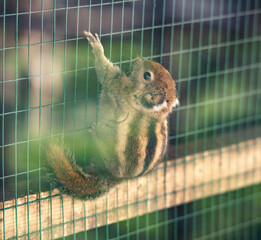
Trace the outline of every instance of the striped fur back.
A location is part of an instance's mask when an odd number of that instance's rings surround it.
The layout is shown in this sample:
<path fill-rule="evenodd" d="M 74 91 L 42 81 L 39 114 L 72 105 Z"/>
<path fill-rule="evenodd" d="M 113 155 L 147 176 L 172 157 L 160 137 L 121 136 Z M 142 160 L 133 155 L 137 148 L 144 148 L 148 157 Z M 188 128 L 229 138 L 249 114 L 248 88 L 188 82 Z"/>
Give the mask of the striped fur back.
<path fill-rule="evenodd" d="M 167 121 L 165 120 L 161 122 L 155 119 L 142 114 L 143 113 L 137 111 L 137 112 L 130 114 L 126 120 L 117 125 L 115 140 L 115 149 L 113 156 L 101 156 L 106 159 L 107 164 L 107 168 L 115 177 L 124 178 L 136 177 L 148 172 L 154 168 L 162 159 L 166 150 L 168 133 L 167 132 Z"/>

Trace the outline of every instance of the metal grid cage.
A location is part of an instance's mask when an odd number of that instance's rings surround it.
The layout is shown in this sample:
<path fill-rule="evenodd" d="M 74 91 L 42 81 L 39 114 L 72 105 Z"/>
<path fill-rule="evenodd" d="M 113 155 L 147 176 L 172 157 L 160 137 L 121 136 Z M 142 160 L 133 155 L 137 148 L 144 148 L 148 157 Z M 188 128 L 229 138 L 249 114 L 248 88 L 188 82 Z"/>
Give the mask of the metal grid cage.
<path fill-rule="evenodd" d="M 261 0 L 33 0 L 1 0 L 0 5 L 0 204 L 0 239 L 43 239 L 64 238 L 69 235 L 71 239 L 261 239 L 261 169 L 260 138 L 261 110 L 260 106 L 261 80 Z M 54 136 L 63 136 L 77 158 L 85 158 L 86 142 L 86 132 L 97 119 L 97 110 L 100 87 L 95 74 L 92 54 L 83 34 L 84 29 L 100 35 L 107 58 L 125 70 L 136 56 L 142 56 L 161 63 L 171 74 L 176 81 L 180 105 L 169 118 L 169 145 L 165 160 L 151 175 L 127 182 L 99 200 L 83 203 L 73 198 L 64 197 L 50 186 L 42 170 L 41 158 L 43 143 Z M 66 217 L 66 211 L 70 211 L 70 218 Z M 114 207 L 110 208 L 111 200 Z"/>

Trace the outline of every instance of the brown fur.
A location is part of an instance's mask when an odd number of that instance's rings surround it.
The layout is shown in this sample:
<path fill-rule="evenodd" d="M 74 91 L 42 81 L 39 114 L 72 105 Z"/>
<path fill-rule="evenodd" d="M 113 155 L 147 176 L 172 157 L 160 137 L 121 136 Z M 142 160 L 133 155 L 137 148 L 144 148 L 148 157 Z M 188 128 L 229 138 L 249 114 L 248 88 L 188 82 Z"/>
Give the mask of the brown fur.
<path fill-rule="evenodd" d="M 65 192 L 83 198 L 95 197 L 104 192 L 108 191 L 110 187 L 120 182 L 124 179 L 136 177 L 151 171 L 162 159 L 166 149 L 168 136 L 167 125 L 167 116 L 171 112 L 174 105 L 178 102 L 176 92 L 175 83 L 168 71 L 158 63 L 140 57 L 135 60 L 130 71 L 130 76 L 128 76 L 117 67 L 112 64 L 103 54 L 103 48 L 98 37 L 86 32 L 87 39 L 92 47 L 95 58 L 95 66 L 98 78 L 103 87 L 100 97 L 99 110 L 99 121 L 92 131 L 91 134 L 95 148 L 97 152 L 93 159 L 89 159 L 94 165 L 94 170 L 86 173 L 78 166 L 70 154 L 66 154 L 58 144 L 51 144 L 47 157 L 47 162 L 56 182 L 62 185 Z"/>

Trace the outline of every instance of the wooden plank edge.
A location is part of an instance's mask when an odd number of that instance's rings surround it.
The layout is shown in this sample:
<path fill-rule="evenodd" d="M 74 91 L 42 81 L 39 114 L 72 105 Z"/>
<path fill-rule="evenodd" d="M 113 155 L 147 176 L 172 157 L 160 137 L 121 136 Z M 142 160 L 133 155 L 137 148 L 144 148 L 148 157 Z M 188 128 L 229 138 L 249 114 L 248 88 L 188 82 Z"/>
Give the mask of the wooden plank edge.
<path fill-rule="evenodd" d="M 216 150 L 188 156 L 187 157 L 162 163 L 157 169 L 148 175 L 125 182 L 110 190 L 108 194 L 95 200 L 82 201 L 67 195 L 60 195 L 58 189 L 53 190 L 51 197 L 49 192 L 43 192 L 40 196 L 40 201 L 38 194 L 34 194 L 17 199 L 17 208 L 14 200 L 6 201 L 3 208 L 3 203 L 0 203 L 0 238 L 4 239 L 4 233 L 6 239 L 18 236 L 25 236 L 20 239 L 27 239 L 28 230 L 30 234 L 30 239 L 39 239 L 41 233 L 43 239 L 57 238 L 113 223 L 147 213 L 182 204 L 205 197 L 260 183 L 261 181 L 261 138 L 258 138 Z M 16 231 L 16 221 L 18 221 L 18 231 Z"/>

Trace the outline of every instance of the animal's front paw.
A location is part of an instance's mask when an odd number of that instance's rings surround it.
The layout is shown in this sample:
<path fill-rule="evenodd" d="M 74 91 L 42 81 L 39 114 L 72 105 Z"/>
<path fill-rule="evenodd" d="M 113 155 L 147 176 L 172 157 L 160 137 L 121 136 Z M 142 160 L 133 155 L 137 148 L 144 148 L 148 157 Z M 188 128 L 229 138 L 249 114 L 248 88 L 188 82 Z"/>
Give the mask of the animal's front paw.
<path fill-rule="evenodd" d="M 94 54 L 103 54 L 104 50 L 102 45 L 100 41 L 97 33 L 96 32 L 95 37 L 92 33 L 85 31 L 84 32 L 84 33 L 92 48 L 93 48 Z"/>

